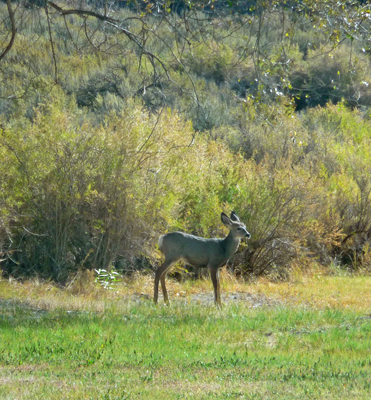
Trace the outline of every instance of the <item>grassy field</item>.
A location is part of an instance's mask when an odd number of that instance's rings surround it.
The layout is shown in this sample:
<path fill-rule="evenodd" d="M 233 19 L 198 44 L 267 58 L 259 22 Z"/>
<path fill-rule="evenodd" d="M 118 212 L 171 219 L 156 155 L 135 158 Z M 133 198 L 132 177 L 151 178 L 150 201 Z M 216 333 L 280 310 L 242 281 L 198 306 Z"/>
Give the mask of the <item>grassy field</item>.
<path fill-rule="evenodd" d="M 248 285 L 223 276 L 222 295 L 227 301 L 222 309 L 215 308 L 212 303 L 199 301 L 201 294 L 212 298 L 211 283 L 207 281 L 179 283 L 169 282 L 171 306 L 153 305 L 151 299 L 153 280 L 148 277 L 137 277 L 119 284 L 111 291 L 98 288 L 89 277 L 81 277 L 62 290 L 53 284 L 34 281 L 22 283 L 0 280 L 0 399 L 7 399 L 217 399 L 369 399 L 371 390 L 371 277 L 324 276 L 319 273 L 276 284 L 263 279 Z M 234 301 L 235 294 L 247 294 L 251 296 L 251 301 Z"/>

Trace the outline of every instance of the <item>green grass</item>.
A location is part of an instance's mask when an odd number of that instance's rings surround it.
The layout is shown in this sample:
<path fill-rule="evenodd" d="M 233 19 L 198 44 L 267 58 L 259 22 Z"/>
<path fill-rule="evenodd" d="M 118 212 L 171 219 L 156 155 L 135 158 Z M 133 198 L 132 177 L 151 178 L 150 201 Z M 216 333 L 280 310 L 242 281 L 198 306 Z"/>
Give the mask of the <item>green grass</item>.
<path fill-rule="evenodd" d="M 248 307 L 242 303 L 227 305 L 221 310 L 203 305 L 174 302 L 171 307 L 153 305 L 150 301 L 113 303 L 107 300 L 104 312 L 68 312 L 64 310 L 42 311 L 12 302 L 2 309 L 0 320 L 0 399 L 181 399 L 185 398 L 210 399 L 322 399 L 369 399 L 371 390 L 371 319 L 363 314 L 348 310 L 330 309 L 314 309 L 302 306 Z"/>

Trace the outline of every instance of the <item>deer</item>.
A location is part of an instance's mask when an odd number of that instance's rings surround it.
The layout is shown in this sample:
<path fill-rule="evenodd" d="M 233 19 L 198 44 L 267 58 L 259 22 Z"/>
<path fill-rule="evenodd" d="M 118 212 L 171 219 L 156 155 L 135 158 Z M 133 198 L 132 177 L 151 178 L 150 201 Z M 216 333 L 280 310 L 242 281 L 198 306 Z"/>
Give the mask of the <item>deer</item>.
<path fill-rule="evenodd" d="M 154 303 L 157 304 L 158 300 L 158 292 L 159 282 L 161 281 L 164 302 L 168 304 L 169 300 L 165 284 L 165 278 L 170 269 L 180 260 L 185 264 L 200 268 L 206 266 L 209 270 L 214 290 L 214 300 L 216 305 L 220 307 L 221 303 L 219 273 L 220 269 L 225 265 L 230 257 L 235 253 L 238 248 L 242 238 L 251 239 L 250 233 L 246 230 L 246 226 L 242 223 L 236 213 L 233 210 L 229 218 L 223 211 L 221 214 L 221 222 L 229 228 L 229 233 L 224 239 L 216 238 L 204 238 L 181 232 L 173 232 L 162 235 L 159 239 L 158 245 L 165 258 L 164 263 L 155 271 L 154 292 Z"/>

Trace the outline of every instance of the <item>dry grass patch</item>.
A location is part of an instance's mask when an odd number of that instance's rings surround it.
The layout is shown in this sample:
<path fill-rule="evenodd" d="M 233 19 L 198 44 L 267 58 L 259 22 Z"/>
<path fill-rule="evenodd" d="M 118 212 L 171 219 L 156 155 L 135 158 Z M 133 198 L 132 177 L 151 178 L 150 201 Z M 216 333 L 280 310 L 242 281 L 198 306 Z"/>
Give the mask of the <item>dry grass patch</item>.
<path fill-rule="evenodd" d="M 251 286 L 251 290 L 255 293 L 261 294 L 281 300 L 291 305 L 298 304 L 307 305 L 314 308 L 327 308 L 348 309 L 357 312 L 371 313 L 371 278 L 368 276 L 330 276 L 318 270 L 316 273 L 300 275 L 288 282 L 272 282 L 267 279 L 261 278 L 256 283 Z"/>
<path fill-rule="evenodd" d="M 307 274 L 294 274 L 292 280 L 285 282 L 273 282 L 267 278 L 260 278 L 253 282 L 248 283 L 236 278 L 223 268 L 221 272 L 222 298 L 229 301 L 234 298 L 233 294 L 247 294 L 262 299 L 278 301 L 282 304 L 295 305 L 301 305 L 323 309 L 327 308 L 348 309 L 356 312 L 371 313 L 371 276 L 329 276 L 320 270 Z M 108 309 L 119 311 L 126 303 L 134 301 L 151 301 L 153 294 L 153 276 L 136 274 L 131 277 L 125 277 L 110 289 L 104 289 L 95 282 L 94 272 L 88 271 L 78 274 L 63 287 L 47 281 L 32 280 L 21 283 L 15 280 L 0 280 L 0 298 L 6 300 L 16 300 L 44 310 L 58 309 L 75 311 L 82 310 L 86 311 L 103 312 Z M 210 279 L 190 280 L 180 282 L 168 277 L 167 284 L 170 300 L 174 302 L 178 300 L 197 301 L 197 295 L 210 295 L 210 302 L 213 297 L 212 286 Z M 236 296 L 236 301 L 241 301 L 241 296 Z"/>

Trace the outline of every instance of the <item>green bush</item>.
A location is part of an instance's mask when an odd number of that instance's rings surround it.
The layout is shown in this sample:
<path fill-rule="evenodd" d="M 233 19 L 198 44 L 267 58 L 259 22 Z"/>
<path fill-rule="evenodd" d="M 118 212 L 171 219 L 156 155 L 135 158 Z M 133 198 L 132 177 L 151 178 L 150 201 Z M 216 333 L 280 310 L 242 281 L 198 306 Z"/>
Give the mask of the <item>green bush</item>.
<path fill-rule="evenodd" d="M 184 62 L 188 67 L 192 73 L 207 80 L 211 80 L 218 84 L 225 82 L 228 78 L 231 70 L 237 62 L 235 55 L 232 49 L 228 46 L 223 45 L 212 40 L 208 42 L 194 43 L 192 50 L 184 54 Z"/>
<path fill-rule="evenodd" d="M 365 106 L 369 107 L 371 104 L 371 88 L 369 80 L 369 60 L 365 55 L 355 52 L 352 47 L 345 45 L 335 49 L 328 47 L 308 51 L 307 58 L 300 63 L 296 64 L 290 73 L 290 81 L 293 88 L 291 93 L 300 97 L 301 106 L 312 107 L 319 105 L 324 106 L 330 101 L 336 104 L 344 99 L 350 107 Z"/>
<path fill-rule="evenodd" d="M 145 254 L 153 243 L 151 239 L 158 226 L 163 225 L 164 216 L 177 200 L 173 185 L 177 186 L 177 175 L 185 167 L 181 157 L 192 139 L 192 132 L 176 115 L 166 114 L 156 123 L 156 119 L 140 110 L 134 103 L 121 115 L 111 114 L 103 126 L 93 126 L 87 122 L 73 103 L 69 103 L 60 91 L 54 91 L 49 102 L 38 109 L 33 124 L 26 119 L 17 119 L 5 125 L 2 131 L 1 151 L 5 161 L 1 167 L 2 204 L 1 219 L 4 226 L 2 236 L 2 252 L 8 256 L 7 267 L 14 273 L 31 274 L 36 273 L 59 280 L 65 280 L 68 273 L 81 267 L 106 268 L 120 256 L 129 259 L 135 255 Z"/>
<path fill-rule="evenodd" d="M 232 153 L 222 141 L 232 139 L 224 126 L 214 130 L 209 137 L 198 134 L 175 113 L 165 110 L 157 117 L 146 112 L 134 102 L 126 104 L 120 113 L 112 112 L 102 125 L 90 123 L 85 114 L 59 90 L 54 89 L 47 103 L 36 109 L 34 122 L 25 117 L 4 122 L 1 134 L 0 150 L 2 159 L 0 183 L 1 187 L 0 244 L 4 270 L 11 274 L 38 275 L 64 281 L 70 273 L 82 268 L 106 269 L 113 265 L 130 265 L 142 257 L 149 257 L 156 262 L 156 244 L 159 234 L 178 229 L 208 237 L 220 237 L 227 233 L 220 222 L 220 212 L 234 209 L 246 224 L 253 238 L 231 261 L 242 276 L 270 274 L 280 278 L 285 278 L 292 264 L 313 259 L 327 264 L 338 259 L 358 265 L 365 259 L 370 230 L 371 211 L 370 194 L 370 122 L 341 105 L 315 109 L 299 119 L 283 112 L 278 104 L 273 118 L 268 107 L 245 106 L 246 119 L 240 118 L 241 132 L 230 133 L 239 143 L 249 140 L 251 157 L 245 151 Z"/>
<path fill-rule="evenodd" d="M 328 191 L 328 197 L 331 202 L 331 210 L 335 210 L 339 217 L 338 222 L 338 229 L 343 235 L 341 243 L 333 249 L 333 255 L 340 264 L 356 265 L 358 259 L 363 257 L 364 247 L 368 245 L 371 229 L 371 207 L 370 186 L 371 172 L 369 164 L 371 153 L 370 133 L 371 129 L 370 121 L 363 118 L 359 112 L 350 111 L 342 104 L 328 106 L 326 109 L 316 108 L 307 113 L 303 121 L 308 130 L 308 144 L 305 151 L 313 172 L 319 176 L 326 186 Z"/>

